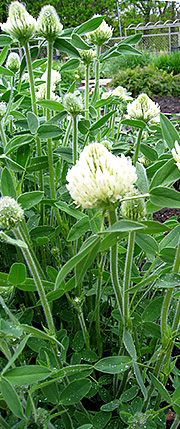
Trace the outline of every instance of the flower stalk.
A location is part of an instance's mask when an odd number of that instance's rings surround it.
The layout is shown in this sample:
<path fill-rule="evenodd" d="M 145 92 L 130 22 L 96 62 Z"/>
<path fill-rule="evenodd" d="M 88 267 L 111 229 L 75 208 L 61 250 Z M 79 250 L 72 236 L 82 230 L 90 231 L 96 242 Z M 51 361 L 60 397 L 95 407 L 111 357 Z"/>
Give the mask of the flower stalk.
<path fill-rule="evenodd" d="M 125 330 L 129 330 L 129 295 L 128 290 L 130 286 L 130 282 L 132 265 L 135 237 L 135 233 L 136 232 L 133 231 L 129 232 L 128 245 L 126 256 L 125 267 L 123 282 L 122 302 L 123 316 L 124 326 Z"/>
<path fill-rule="evenodd" d="M 111 277 L 112 283 L 117 301 L 118 307 L 119 310 L 121 315 L 123 315 L 123 309 L 122 292 L 121 285 L 120 287 L 118 276 L 118 247 L 117 242 L 115 245 L 111 246 L 110 255 L 110 267 Z M 108 211 L 110 226 L 112 226 L 117 220 L 116 212 L 114 208 L 112 208 L 108 210 Z"/>

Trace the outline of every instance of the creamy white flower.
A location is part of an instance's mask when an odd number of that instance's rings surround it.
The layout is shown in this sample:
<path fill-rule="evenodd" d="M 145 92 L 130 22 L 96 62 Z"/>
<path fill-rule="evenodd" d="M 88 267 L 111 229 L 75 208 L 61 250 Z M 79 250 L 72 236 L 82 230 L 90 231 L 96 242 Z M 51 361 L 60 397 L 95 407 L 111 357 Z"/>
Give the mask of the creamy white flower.
<path fill-rule="evenodd" d="M 28 72 L 27 72 L 23 74 L 22 79 L 25 83 L 29 83 L 29 76 Z"/>
<path fill-rule="evenodd" d="M 56 11 L 54 7 L 50 5 L 46 5 L 48 6 L 43 6 L 40 12 L 37 22 L 37 32 L 50 42 L 53 42 L 58 36 L 62 31 L 63 26 L 60 22 L 59 18 Z"/>
<path fill-rule="evenodd" d="M 38 91 L 36 93 L 36 97 L 38 101 L 46 99 L 46 95 L 47 87 L 46 83 L 41 84 L 38 88 Z M 52 89 L 51 87 L 50 98 L 52 100 L 56 100 L 56 96 L 52 90 Z"/>
<path fill-rule="evenodd" d="M 59 72 L 53 69 L 51 69 L 51 84 L 52 88 L 50 89 L 54 90 L 56 85 L 61 81 L 61 76 Z M 43 74 L 41 78 L 42 80 L 47 82 L 47 69 Z"/>
<path fill-rule="evenodd" d="M 12 3 L 11 2 L 9 9 L 9 15 L 6 23 L 1 24 L 1 29 L 12 36 L 14 38 L 18 40 L 21 44 L 21 45 L 25 45 L 33 35 L 35 32 L 36 21 L 27 11 L 25 7 L 22 3 L 16 1 Z"/>
<path fill-rule="evenodd" d="M 127 90 L 124 87 L 120 86 L 119 86 L 112 91 L 112 95 L 117 96 L 115 97 L 120 97 L 118 98 L 122 101 L 132 100 L 132 98 L 129 94 L 128 96 Z"/>
<path fill-rule="evenodd" d="M 180 170 L 180 146 L 176 140 L 175 143 L 175 148 L 172 149 L 172 154 L 175 161 L 179 170 Z"/>
<path fill-rule="evenodd" d="M 111 26 L 110 26 L 103 20 L 99 27 L 95 30 L 87 34 L 87 39 L 89 43 L 94 44 L 100 46 L 107 42 L 112 36 L 113 30 Z M 101 15 L 94 15 L 94 17 L 99 16 Z"/>
<path fill-rule="evenodd" d="M 71 93 L 67 93 L 64 97 L 64 105 L 67 111 L 73 116 L 77 116 L 83 109 L 83 105 L 81 97 L 77 97 L 75 94 Z"/>
<path fill-rule="evenodd" d="M 128 114 L 131 118 L 143 120 L 145 122 L 147 122 L 159 115 L 160 112 L 160 108 L 158 104 L 152 101 L 147 95 L 148 94 L 140 94 L 137 99 L 127 105 L 127 112 Z"/>
<path fill-rule="evenodd" d="M 7 196 L 0 198 L 0 228 L 7 229 L 11 229 L 13 228 L 22 220 L 24 212 L 21 207 L 16 201 L 15 199 L 8 196 Z"/>
<path fill-rule="evenodd" d="M 97 143 L 92 143 L 88 146 L 86 146 L 81 154 L 79 159 L 73 167 L 68 170 L 67 177 L 68 184 L 66 185 L 72 198 L 76 204 L 85 208 L 106 208 L 113 204 L 117 205 L 117 204 L 123 197 L 127 193 L 132 190 L 133 186 L 137 179 L 136 170 L 131 161 L 122 154 L 121 157 L 117 157 L 110 152 L 108 150 L 103 144 Z"/>
<path fill-rule="evenodd" d="M 0 121 L 2 119 L 6 112 L 7 106 L 5 102 L 0 102 Z"/>
<path fill-rule="evenodd" d="M 102 93 L 102 97 L 100 98 L 105 99 L 106 99 L 110 97 L 111 95 L 112 97 L 112 90 L 108 90 L 110 91 L 106 91 Z"/>
<path fill-rule="evenodd" d="M 20 58 L 18 54 L 14 52 L 11 52 L 8 57 L 6 63 L 6 67 L 15 73 L 19 70 L 20 66 Z"/>

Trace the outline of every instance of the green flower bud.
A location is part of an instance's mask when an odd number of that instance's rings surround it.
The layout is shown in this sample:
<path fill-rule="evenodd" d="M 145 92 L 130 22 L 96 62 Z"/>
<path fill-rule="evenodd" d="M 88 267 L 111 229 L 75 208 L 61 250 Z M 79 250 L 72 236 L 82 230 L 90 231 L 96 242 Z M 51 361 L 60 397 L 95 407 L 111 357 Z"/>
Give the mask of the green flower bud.
<path fill-rule="evenodd" d="M 128 219 L 134 221 L 138 221 L 142 220 L 145 216 L 146 212 L 144 199 L 140 198 L 135 199 L 131 198 L 133 199 L 127 200 L 122 202 L 121 207 L 121 213 L 123 218 Z M 138 196 L 138 192 L 136 191 L 132 191 L 134 192 L 129 195 L 128 194 L 125 196 Z"/>
<path fill-rule="evenodd" d="M 40 12 L 37 22 L 37 32 L 50 42 L 53 42 L 58 36 L 62 31 L 63 26 L 60 22 L 59 18 L 56 11 L 54 7 L 50 5 L 46 5 L 48 6 L 43 6 Z"/>
<path fill-rule="evenodd" d="M 95 30 L 87 34 L 87 38 L 88 42 L 92 44 L 92 43 L 98 46 L 101 46 L 109 40 L 112 36 L 113 30 L 111 26 L 107 26 L 109 25 L 103 20 L 99 27 Z M 94 15 L 97 16 L 101 16 L 99 15 Z"/>
<path fill-rule="evenodd" d="M 17 203 L 15 199 L 8 196 L 7 196 L 0 198 L 0 228 L 2 228 L 8 230 L 13 228 L 17 226 L 20 221 L 22 221 L 24 212 L 20 205 Z"/>
<path fill-rule="evenodd" d="M 83 109 L 83 105 L 81 97 L 77 97 L 75 94 L 71 93 L 67 93 L 64 98 L 64 105 L 67 111 L 74 117 L 78 115 Z"/>
<path fill-rule="evenodd" d="M 1 29 L 19 41 L 21 45 L 25 45 L 33 35 L 35 32 L 36 20 L 29 14 L 24 6 L 20 2 L 16 1 L 12 3 L 11 4 L 9 8 L 9 16 L 6 23 L 2 24 L 1 25 Z"/>
<path fill-rule="evenodd" d="M 2 102 L 0 102 L 0 119 L 1 121 L 4 115 L 5 115 L 6 109 L 7 108 L 6 103 Z"/>
<path fill-rule="evenodd" d="M 84 64 L 85 65 L 89 65 L 93 60 L 95 56 L 95 51 L 91 49 L 87 50 L 79 50 L 79 52 L 81 56 L 82 61 Z"/>
<path fill-rule="evenodd" d="M 15 73 L 19 70 L 20 66 L 20 58 L 18 54 L 14 52 L 10 53 L 7 59 L 6 63 L 6 67 L 10 70 Z"/>

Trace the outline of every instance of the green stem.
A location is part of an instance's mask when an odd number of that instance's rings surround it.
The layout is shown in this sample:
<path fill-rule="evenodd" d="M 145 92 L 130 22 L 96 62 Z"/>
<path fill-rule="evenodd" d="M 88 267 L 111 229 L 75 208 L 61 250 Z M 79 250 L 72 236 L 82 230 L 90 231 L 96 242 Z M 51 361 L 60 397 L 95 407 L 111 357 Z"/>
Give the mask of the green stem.
<path fill-rule="evenodd" d="M 158 375 L 162 365 L 164 357 L 164 355 L 165 354 L 161 353 L 156 363 L 153 374 L 154 374 L 154 376 L 158 377 Z M 143 412 L 145 412 L 148 408 L 149 402 L 151 398 L 151 396 L 154 390 L 154 384 L 151 382 L 148 392 L 148 396 L 145 402 L 144 403 L 143 408 Z"/>
<path fill-rule="evenodd" d="M 99 83 L 100 77 L 100 62 L 99 58 L 100 54 L 101 46 L 98 46 L 97 44 L 96 59 L 96 64 L 95 77 L 96 87 L 95 85 L 96 91 L 96 101 L 99 101 L 100 95 Z M 97 120 L 101 119 L 100 118 L 100 108 L 97 108 Z M 97 135 L 97 142 L 100 142 L 100 130 Z"/>
<path fill-rule="evenodd" d="M 79 321 L 82 331 L 85 343 L 88 350 L 90 349 L 90 342 L 89 335 L 84 318 L 83 312 L 82 309 L 82 303 L 80 302 L 78 302 L 78 298 L 76 302 L 76 300 L 73 301 L 73 304 L 77 313 Z"/>
<path fill-rule="evenodd" d="M 11 320 L 17 325 L 21 324 L 19 322 L 9 309 L 6 304 L 1 295 L 0 297 L 0 303 L 2 306 L 2 307 L 5 311 Z"/>
<path fill-rule="evenodd" d="M 100 326 L 100 306 L 101 292 L 102 282 L 102 278 L 104 267 L 106 260 L 106 254 L 104 255 L 102 255 L 99 267 L 98 274 L 97 286 L 96 295 L 95 317 L 96 327 L 96 329 L 97 341 L 99 357 L 103 356 L 102 355 L 102 344 Z"/>
<path fill-rule="evenodd" d="M 88 63 L 85 68 L 85 119 L 88 120 L 89 118 L 89 76 L 90 66 Z"/>
<path fill-rule="evenodd" d="M 55 187 L 54 173 L 53 162 L 53 156 L 52 143 L 52 139 L 48 139 L 47 141 L 48 145 L 48 157 L 49 173 L 50 187 L 51 193 L 51 197 L 54 201 L 56 196 Z M 46 96 L 47 100 L 50 100 L 51 86 L 51 71 L 52 65 L 53 47 L 53 43 L 49 42 L 48 43 L 48 55 L 47 74 L 47 81 Z M 47 107 L 46 114 L 46 120 L 48 121 L 50 118 L 50 111 Z"/>
<path fill-rule="evenodd" d="M 5 148 L 7 143 L 6 136 L 4 131 L 3 122 L 2 124 L 3 120 L 0 120 L 0 131 L 2 142 L 5 150 Z"/>
<path fill-rule="evenodd" d="M 135 152 L 134 159 L 134 164 L 135 166 L 138 160 L 139 151 L 141 139 L 142 135 L 143 129 L 140 129 L 138 133 L 138 135 L 137 139 Z"/>
<path fill-rule="evenodd" d="M 134 250 L 135 233 L 136 232 L 133 231 L 129 232 L 128 246 L 126 256 L 125 268 L 123 282 L 123 296 L 122 294 L 123 300 L 123 314 L 124 326 L 126 330 L 128 330 L 129 316 L 129 295 L 128 290 L 130 286 L 130 282 L 132 265 L 133 254 Z"/>
<path fill-rule="evenodd" d="M 31 253 L 28 248 L 21 248 L 21 250 L 28 266 L 30 271 L 31 272 L 37 289 L 46 318 L 48 326 L 50 333 L 50 335 L 55 335 L 55 328 L 49 304 L 47 300 L 45 292 L 40 277 L 33 259 Z M 17 239 L 22 240 L 23 240 L 23 236 L 18 228 L 13 231 Z"/>
<path fill-rule="evenodd" d="M 67 146 L 66 145 L 66 143 L 68 139 L 71 128 L 72 122 L 72 117 L 69 121 L 65 134 L 62 146 L 63 147 Z"/>
<path fill-rule="evenodd" d="M 10 111 L 12 104 L 13 95 L 14 89 L 14 85 L 15 79 L 13 75 L 11 79 L 11 84 L 10 95 L 7 107 L 6 113 L 4 117 L 4 122 L 6 122 L 6 120 Z"/>
<path fill-rule="evenodd" d="M 73 164 L 75 165 L 77 158 L 78 143 L 77 136 L 77 116 L 74 116 L 73 119 Z"/>
<path fill-rule="evenodd" d="M 118 307 L 121 314 L 122 316 L 122 291 L 119 283 L 118 276 L 118 247 L 117 243 L 111 247 L 110 254 L 110 262 L 111 278 L 115 294 L 117 301 Z M 110 226 L 111 226 L 117 221 L 116 212 L 114 208 L 110 208 L 108 212 L 109 216 Z"/>
<path fill-rule="evenodd" d="M 171 424 L 171 429 L 178 429 L 179 427 L 180 420 L 180 416 L 177 415 L 172 425 Z"/>

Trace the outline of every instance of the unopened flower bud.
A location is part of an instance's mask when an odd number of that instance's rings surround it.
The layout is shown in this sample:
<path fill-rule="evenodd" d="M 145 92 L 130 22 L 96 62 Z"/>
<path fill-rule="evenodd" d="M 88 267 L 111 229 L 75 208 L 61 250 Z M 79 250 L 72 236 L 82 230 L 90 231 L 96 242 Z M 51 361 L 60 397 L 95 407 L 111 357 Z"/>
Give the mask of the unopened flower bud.
<path fill-rule="evenodd" d="M 46 5 L 48 6 L 43 6 L 40 12 L 37 22 L 37 32 L 50 42 L 56 41 L 55 40 L 62 31 L 63 26 L 60 22 L 59 18 L 56 11 L 54 7 L 50 5 Z"/>
<path fill-rule="evenodd" d="M 7 196 L 0 198 L 0 228 L 2 228 L 8 230 L 13 228 L 17 226 L 20 221 L 22 221 L 23 216 L 24 212 L 20 205 L 17 203 L 15 199 L 8 196 Z"/>
<path fill-rule="evenodd" d="M 85 64 L 83 65 L 89 65 L 93 60 L 95 56 L 95 51 L 94 51 L 91 49 L 87 50 L 79 50 L 80 55 L 83 63 Z"/>
<path fill-rule="evenodd" d="M 180 147 L 177 141 L 175 141 L 175 148 L 172 149 L 172 154 L 178 168 L 180 171 Z"/>
<path fill-rule="evenodd" d="M 75 94 L 71 93 L 67 93 L 64 98 L 64 103 L 65 107 L 70 114 L 74 117 L 78 115 L 83 109 L 83 105 L 81 97 L 77 97 Z"/>
<path fill-rule="evenodd" d="M 138 221 L 142 220 L 145 216 L 146 212 L 145 207 L 145 203 L 143 198 L 137 198 L 135 199 L 131 198 L 133 199 L 123 201 L 121 205 L 121 213 L 123 218 L 128 219 L 134 221 Z M 126 196 L 138 196 L 138 192 L 135 190 L 130 194 Z"/>
<path fill-rule="evenodd" d="M 1 25 L 1 29 L 19 41 L 21 45 L 25 45 L 33 35 L 35 32 L 36 21 L 27 11 L 25 7 L 22 3 L 16 1 L 12 3 L 11 4 L 9 8 L 9 15 L 6 23 L 2 24 Z"/>
<path fill-rule="evenodd" d="M 128 94 L 126 89 L 124 87 L 120 86 L 119 86 L 112 91 L 112 95 L 117 97 L 122 101 L 132 100 L 132 97 Z"/>
<path fill-rule="evenodd" d="M 99 27 L 95 30 L 87 34 L 87 38 L 88 42 L 92 44 L 92 43 L 96 45 L 101 46 L 109 40 L 112 36 L 113 30 L 111 26 L 110 26 L 103 20 Z M 101 16 L 99 15 L 94 15 L 97 16 Z"/>
<path fill-rule="evenodd" d="M 10 53 L 7 59 L 6 63 L 6 67 L 10 70 L 15 73 L 19 70 L 20 66 L 20 58 L 18 54 L 14 52 Z"/>

